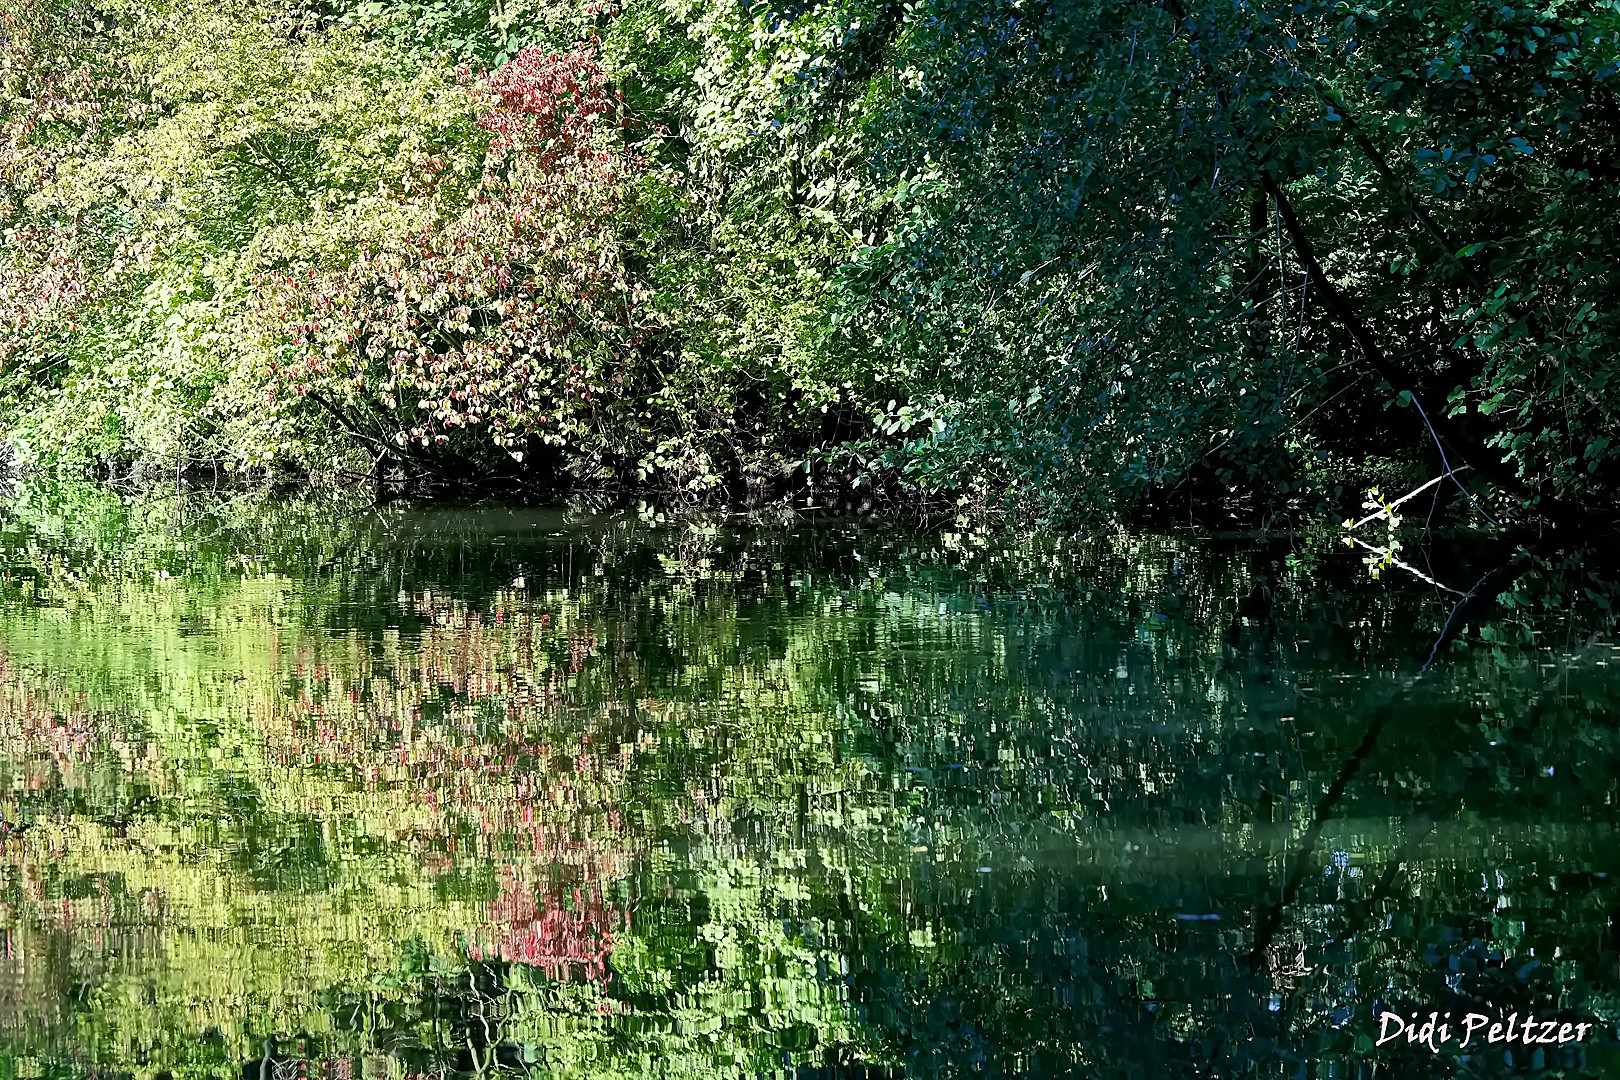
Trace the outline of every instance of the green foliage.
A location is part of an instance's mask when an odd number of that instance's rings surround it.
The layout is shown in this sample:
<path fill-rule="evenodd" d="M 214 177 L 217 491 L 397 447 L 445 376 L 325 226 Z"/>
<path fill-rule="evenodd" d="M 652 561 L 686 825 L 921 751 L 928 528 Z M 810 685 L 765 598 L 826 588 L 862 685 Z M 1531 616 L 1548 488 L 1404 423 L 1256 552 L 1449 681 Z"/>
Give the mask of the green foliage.
<path fill-rule="evenodd" d="M 1430 267 L 1407 269 L 1416 286 L 1438 292 L 1456 305 L 1441 315 L 1430 335 L 1449 358 L 1436 391 L 1446 390 L 1453 414 L 1471 417 L 1488 442 L 1540 496 L 1574 501 L 1600 494 L 1613 485 L 1616 418 L 1609 387 L 1618 373 L 1610 343 L 1620 328 L 1612 298 L 1619 270 L 1613 258 L 1616 201 L 1612 182 L 1620 120 L 1615 104 L 1620 16 L 1611 6 L 1532 5 L 1523 7 L 1444 4 L 1411 12 L 1356 9 L 1346 31 L 1372 44 L 1352 70 L 1367 86 L 1355 103 L 1378 140 L 1391 148 L 1414 191 L 1432 196 L 1435 219 L 1455 250 L 1435 252 L 1428 237 Z"/>
<path fill-rule="evenodd" d="M 90 7 L 32 0 L 7 15 L 0 195 L 9 242 L 0 273 L 0 331 L 11 437 L 39 461 L 320 469 L 427 438 L 438 454 L 405 469 L 656 488 L 690 497 L 781 490 L 798 467 L 1061 517 L 1123 511 L 1169 489 L 1259 492 L 1273 504 L 1377 472 L 1389 487 L 1465 463 L 1489 513 L 1567 515 L 1613 491 L 1620 438 L 1609 392 L 1615 360 L 1616 14 L 1606 6 L 1481 7 L 1463 0 L 1397 10 L 1323 2 L 1281 5 L 836 0 L 820 4 L 637 0 L 611 5 L 444 0 L 281 7 L 267 0 Z M 515 221 L 525 192 L 567 185 L 572 164 L 541 154 L 521 185 L 477 118 L 495 115 L 467 89 L 545 56 L 569 57 L 591 41 L 594 87 L 614 103 L 589 141 L 616 176 L 524 239 L 473 226 L 497 204 Z M 562 341 L 568 287 L 512 315 L 488 282 L 396 334 L 379 334 L 386 293 L 454 247 L 463 258 L 522 251 L 548 235 L 537 271 L 509 260 L 520 281 L 560 283 L 597 255 L 626 311 Z M 348 342 L 350 315 L 369 326 L 356 341 L 416 356 L 401 414 L 384 418 L 400 371 L 329 371 L 324 408 L 265 392 Z M 325 291 L 343 316 L 292 335 L 256 332 L 286 285 Z M 484 390 L 430 370 L 465 339 L 488 345 L 506 373 Z M 446 435 L 462 392 L 499 399 L 500 430 Z M 539 340 L 592 357 L 575 373 L 520 359 Z"/>
<path fill-rule="evenodd" d="M 53 229 L 81 245 L 51 303 L 45 336 L 8 338 L 14 355 L 5 372 L 16 440 L 40 461 L 100 458 L 246 468 L 314 458 L 308 427 L 293 428 L 267 394 L 268 355 L 251 330 L 261 277 L 323 264 L 371 239 L 443 211 L 433 200 L 403 201 L 427 159 L 470 178 L 481 156 L 467 96 L 448 72 L 414 69 L 384 47 L 343 30 L 312 34 L 295 22 L 247 4 L 178 4 L 112 9 L 118 26 L 84 63 L 117 65 L 121 87 L 77 103 L 96 116 L 122 109 L 130 119 L 120 130 L 101 132 L 95 150 L 63 155 L 22 194 L 28 230 Z M 21 247 L 10 258 L 36 296 L 40 278 L 19 265 L 30 253 Z M 31 297 L 13 292 L 11 312 L 25 312 Z M 101 223 L 90 244 L 83 239 L 87 222 Z M 22 152 L 33 151 L 38 129 L 24 137 Z M 449 209 L 467 197 L 451 185 Z"/>
<path fill-rule="evenodd" d="M 778 477 L 813 449 L 847 436 L 884 364 L 883 357 L 836 355 L 821 347 L 836 269 L 880 227 L 881 202 L 870 188 L 861 134 L 861 89 L 877 61 L 871 26 L 887 18 L 881 4 L 833 3 L 787 12 L 771 6 L 636 0 L 624 6 L 604 33 L 606 60 L 632 111 L 654 125 L 642 151 L 664 166 L 657 183 L 662 212 L 648 221 L 641 242 L 656 303 L 670 323 L 672 344 L 666 398 L 685 401 L 682 428 L 663 449 L 664 455 L 760 483 Z M 851 79 L 827 77 L 832 65 L 845 62 Z"/>
<path fill-rule="evenodd" d="M 1458 419 L 1441 433 L 1453 457 L 1474 461 L 1506 495 L 1572 504 L 1602 491 L 1616 421 L 1608 403 L 1612 275 L 1611 186 L 1595 178 L 1608 152 L 1616 25 L 1610 9 L 1481 9 L 1466 3 L 1383 12 L 1337 6 L 1055 5 L 943 0 L 909 11 L 871 128 L 875 165 L 903 216 L 886 242 L 867 249 L 843 278 L 847 330 L 857 349 L 909 360 L 911 413 L 887 407 L 888 459 L 928 484 L 991 483 L 1093 506 L 1182 480 L 1218 455 L 1226 471 L 1261 468 L 1274 486 L 1302 473 L 1312 444 L 1363 455 L 1381 436 L 1375 410 L 1382 395 Z M 1430 424 L 1410 412 L 1399 437 L 1423 452 Z M 1306 269 L 1317 260 L 1347 302 L 1336 309 Z M 1267 184 L 1282 191 L 1305 224 L 1294 236 Z M 1500 480 L 1499 460 L 1521 479 L 1518 491 Z M 1363 339 L 1392 359 L 1369 357 Z"/>
<path fill-rule="evenodd" d="M 320 19 L 382 33 L 407 53 L 417 58 L 446 57 L 483 68 L 496 68 L 517 56 L 525 47 L 561 48 L 590 37 L 600 26 L 609 5 L 575 3 L 570 0 L 312 0 L 306 6 Z"/>

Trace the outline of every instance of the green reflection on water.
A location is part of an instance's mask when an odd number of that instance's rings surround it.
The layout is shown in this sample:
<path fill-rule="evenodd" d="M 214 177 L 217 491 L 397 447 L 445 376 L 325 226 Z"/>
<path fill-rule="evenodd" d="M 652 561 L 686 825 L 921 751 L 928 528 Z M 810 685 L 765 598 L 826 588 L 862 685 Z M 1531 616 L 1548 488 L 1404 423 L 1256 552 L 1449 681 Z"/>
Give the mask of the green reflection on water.
<path fill-rule="evenodd" d="M 1369 580 L 1358 556 L 1321 545 L 1115 535 L 1071 541 L 843 522 L 680 523 L 535 511 L 374 509 L 357 502 L 193 495 L 126 501 L 87 491 L 27 490 L 8 508 L 0 631 L 0 1077 L 21 1076 L 1099 1076 L 1614 1075 L 1617 992 L 1616 681 L 1603 586 L 1578 564 L 1539 563 L 1432 671 L 1412 678 L 1456 602 L 1419 581 Z M 1373 1042 L 1382 1008 L 1552 1014 L 1601 1024 L 1583 1045 L 1469 1055 Z"/>

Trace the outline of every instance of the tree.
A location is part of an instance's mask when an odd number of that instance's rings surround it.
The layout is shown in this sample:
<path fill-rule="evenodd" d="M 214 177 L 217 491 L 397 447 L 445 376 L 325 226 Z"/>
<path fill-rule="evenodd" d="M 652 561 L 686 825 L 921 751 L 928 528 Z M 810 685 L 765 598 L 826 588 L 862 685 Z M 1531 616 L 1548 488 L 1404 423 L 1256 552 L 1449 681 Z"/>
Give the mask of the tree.
<path fill-rule="evenodd" d="M 490 154 L 469 206 L 444 224 L 366 244 L 354 261 L 285 281 L 266 306 L 272 328 L 291 340 L 270 371 L 278 388 L 306 395 L 377 452 L 434 468 L 427 452 L 473 430 L 520 463 L 536 444 L 560 450 L 574 471 L 587 474 L 633 452 L 634 392 L 643 389 L 637 354 L 658 324 L 625 266 L 616 226 L 637 161 L 605 138 L 618 104 L 588 44 L 564 56 L 527 49 L 486 79 L 469 80 L 469 90 L 482 107 L 477 124 L 493 135 Z M 442 164 L 429 158 L 418 199 L 436 199 Z M 454 449 L 465 457 L 477 455 L 462 439 Z"/>
<path fill-rule="evenodd" d="M 890 71 L 888 104 L 873 111 L 874 157 L 905 215 L 889 239 L 866 250 L 844 278 L 849 347 L 909 356 L 911 411 L 888 408 L 889 462 L 934 485 L 999 484 L 1069 510 L 1104 507 L 1179 483 L 1215 462 L 1226 484 L 1255 469 L 1267 486 L 1297 484 L 1325 453 L 1354 465 L 1395 444 L 1412 465 L 1469 462 L 1506 503 L 1572 504 L 1603 490 L 1615 421 L 1602 392 L 1610 380 L 1608 340 L 1608 193 L 1590 179 L 1612 99 L 1612 13 L 1442 5 L 1393 16 L 1324 4 L 1241 6 L 1116 3 L 1058 5 L 942 0 L 910 13 Z M 1407 411 L 1397 426 L 1379 418 L 1389 402 Z"/>

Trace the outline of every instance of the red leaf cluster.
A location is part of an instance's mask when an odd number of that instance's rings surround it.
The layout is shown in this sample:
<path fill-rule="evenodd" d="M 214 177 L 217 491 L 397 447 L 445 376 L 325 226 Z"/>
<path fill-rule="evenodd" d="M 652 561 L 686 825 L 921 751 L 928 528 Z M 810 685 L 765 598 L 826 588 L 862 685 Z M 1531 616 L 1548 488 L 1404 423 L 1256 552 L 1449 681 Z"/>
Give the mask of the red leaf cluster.
<path fill-rule="evenodd" d="M 496 72 L 469 81 L 469 92 L 483 108 L 478 124 L 494 135 L 485 171 L 468 208 L 441 227 L 370 248 L 348 265 L 271 287 L 276 297 L 269 307 L 289 348 L 271 374 L 274 385 L 316 396 L 352 430 L 398 445 L 443 443 L 458 429 L 485 427 L 492 442 L 517 454 L 530 437 L 561 445 L 585 443 L 607 423 L 604 406 L 625 392 L 630 359 L 656 322 L 623 264 L 615 223 L 628 172 L 640 166 L 634 156 L 611 145 L 608 118 L 618 107 L 590 45 L 561 56 L 528 49 Z"/>

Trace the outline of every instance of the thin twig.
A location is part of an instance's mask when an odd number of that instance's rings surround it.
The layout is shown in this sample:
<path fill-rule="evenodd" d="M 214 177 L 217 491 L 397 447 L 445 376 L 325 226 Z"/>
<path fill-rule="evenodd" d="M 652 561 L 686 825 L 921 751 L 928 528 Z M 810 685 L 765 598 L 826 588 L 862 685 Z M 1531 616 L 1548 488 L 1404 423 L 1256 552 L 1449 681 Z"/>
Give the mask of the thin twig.
<path fill-rule="evenodd" d="M 1472 495 L 1455 477 L 1455 472 L 1450 465 L 1440 439 L 1421 404 L 1415 395 L 1409 390 L 1404 393 L 1418 410 L 1435 444 L 1445 470 L 1445 475 L 1449 476 L 1474 508 L 1485 520 L 1493 525 L 1498 524 L 1479 505 Z"/>
<path fill-rule="evenodd" d="M 1445 480 L 1447 474 L 1441 474 L 1393 502 L 1389 503 L 1372 514 L 1358 521 L 1347 524 L 1346 528 L 1352 531 L 1369 522 L 1388 515 L 1393 510 L 1422 492 Z M 1467 469 L 1466 464 L 1462 469 Z"/>

